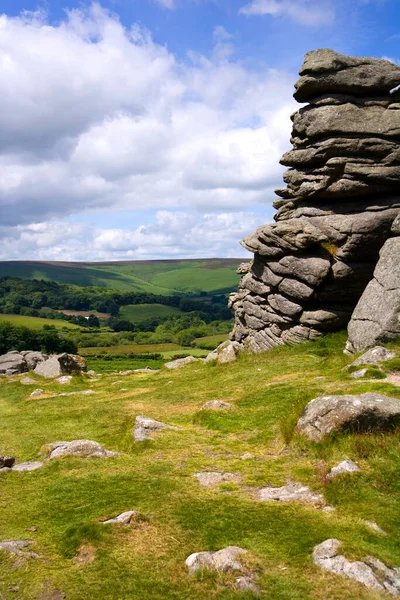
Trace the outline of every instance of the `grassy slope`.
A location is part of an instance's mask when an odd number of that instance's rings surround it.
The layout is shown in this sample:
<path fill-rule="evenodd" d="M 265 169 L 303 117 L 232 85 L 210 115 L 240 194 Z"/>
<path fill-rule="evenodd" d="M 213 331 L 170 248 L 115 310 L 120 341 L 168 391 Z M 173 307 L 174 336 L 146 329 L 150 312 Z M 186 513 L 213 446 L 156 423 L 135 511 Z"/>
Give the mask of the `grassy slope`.
<path fill-rule="evenodd" d="M 226 293 L 236 289 L 239 277 L 236 273 L 236 269 L 241 259 L 205 259 L 202 260 L 129 261 L 106 263 L 56 263 L 23 261 L 5 262 L 0 262 L 0 277 L 11 276 L 29 279 L 36 279 L 53 280 L 60 283 L 70 283 L 82 286 L 88 286 L 92 285 L 128 291 L 144 292 L 167 295 L 179 292 L 196 292 L 205 291 L 215 293 Z"/>
<path fill-rule="evenodd" d="M 181 310 L 177 308 L 159 304 L 139 304 L 137 305 L 128 305 L 121 307 L 119 315 L 120 319 L 125 319 L 133 323 L 137 323 L 144 320 L 160 317 L 174 316 L 183 314 Z"/>
<path fill-rule="evenodd" d="M 343 435 L 315 446 L 294 437 L 286 450 L 282 435 L 290 439 L 296 417 L 307 402 L 317 395 L 375 390 L 400 398 L 400 389 L 382 381 L 362 382 L 353 380 L 341 368 L 350 361 L 342 352 L 344 335 L 337 335 L 295 348 L 281 348 L 259 356 L 242 356 L 235 364 L 218 366 L 195 363 L 177 371 L 162 371 L 159 375 L 104 376 L 96 382 L 77 379 L 68 389 L 95 388 L 96 396 L 29 400 L 33 386 L 0 382 L 0 429 L 1 451 L 16 455 L 21 460 L 35 460 L 42 445 L 60 439 L 94 438 L 122 456 L 104 460 L 70 458 L 54 461 L 35 473 L 0 473 L 0 539 L 34 538 L 33 549 L 44 557 L 12 570 L 13 559 L 0 555 L 0 593 L 5 599 L 17 597 L 7 587 L 19 584 L 18 599 L 49 598 L 54 589 L 62 589 L 70 600 L 93 598 L 97 600 L 230 600 L 254 597 L 234 590 L 234 575 L 189 577 L 183 561 L 192 552 L 238 545 L 250 550 L 248 561 L 259 565 L 264 598 L 271 600 L 371 600 L 383 597 L 345 579 L 322 571 L 311 563 L 312 546 L 332 536 L 344 541 L 343 550 L 350 559 L 361 559 L 370 553 L 391 565 L 400 565 L 399 527 L 400 517 L 400 439 L 398 433 Z M 289 476 L 321 492 L 337 510 L 331 514 L 294 504 L 257 503 L 252 499 L 251 488 L 267 484 L 282 485 Z M 181 431 L 166 431 L 154 441 L 133 444 L 131 430 L 138 413 L 182 427 Z M 242 474 L 244 486 L 226 485 L 211 491 L 199 487 L 193 475 L 198 471 L 218 470 Z M 363 472 L 327 483 L 323 473 L 343 458 L 351 458 L 361 466 Z M 132 526 L 102 526 L 98 521 L 132 509 L 140 511 L 144 519 Z M 218 398 L 234 403 L 234 410 L 218 414 L 197 412 L 205 401 Z M 77 565 L 72 559 L 81 544 L 91 544 L 97 551 L 94 563 Z M 389 535 L 383 538 L 363 525 L 362 519 L 375 520 Z M 40 384 L 47 392 L 66 388 L 42 380 Z M 240 460 L 241 454 L 251 451 L 257 459 Z M 37 532 L 26 532 L 35 525 Z"/>
<path fill-rule="evenodd" d="M 15 325 L 28 327 L 35 330 L 40 329 L 45 325 L 55 326 L 58 329 L 79 329 L 79 326 L 73 324 L 63 320 L 55 319 L 48 319 L 28 316 L 18 315 L 4 314 L 0 314 L 0 321 L 5 322 L 3 321 L 9 322 Z"/>

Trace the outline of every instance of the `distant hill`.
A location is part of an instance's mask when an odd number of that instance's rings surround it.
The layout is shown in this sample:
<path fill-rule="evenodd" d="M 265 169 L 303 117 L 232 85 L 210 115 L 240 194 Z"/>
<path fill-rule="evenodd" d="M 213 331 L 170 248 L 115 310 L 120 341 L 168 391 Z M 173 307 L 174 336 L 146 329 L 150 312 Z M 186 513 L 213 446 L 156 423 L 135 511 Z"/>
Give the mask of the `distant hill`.
<path fill-rule="evenodd" d="M 27 279 L 40 279 L 62 283 L 69 283 L 81 286 L 95 286 L 111 288 L 117 290 L 143 292 L 167 295 L 177 293 L 195 293 L 206 292 L 214 295 L 228 293 L 236 289 L 239 279 L 236 270 L 243 259 L 200 259 L 178 260 L 130 261 L 106 262 L 70 262 L 20 261 L 0 261 L 0 277 L 9 276 Z"/>

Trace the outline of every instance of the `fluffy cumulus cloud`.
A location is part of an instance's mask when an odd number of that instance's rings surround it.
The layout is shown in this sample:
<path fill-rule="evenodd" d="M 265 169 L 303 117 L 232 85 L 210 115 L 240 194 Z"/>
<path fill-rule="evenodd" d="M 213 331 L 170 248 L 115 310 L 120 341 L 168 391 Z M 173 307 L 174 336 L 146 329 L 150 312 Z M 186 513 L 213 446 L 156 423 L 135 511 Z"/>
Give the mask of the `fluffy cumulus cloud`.
<path fill-rule="evenodd" d="M 275 17 L 286 17 L 302 25 L 309 26 L 318 26 L 333 23 L 335 16 L 335 12 L 332 0 L 254 0 L 240 8 L 240 13 L 246 15 L 267 15 Z"/>
<path fill-rule="evenodd" d="M 21 258 L 21 248 L 24 248 L 24 257 L 34 257 L 39 260 L 84 261 L 89 257 L 93 260 L 119 260 L 123 259 L 142 260 L 154 258 L 174 258 L 187 257 L 200 258 L 222 256 L 230 257 L 249 256 L 246 252 L 238 246 L 238 240 L 252 232 L 261 221 L 261 215 L 249 212 L 205 213 L 200 217 L 194 213 L 170 211 L 157 211 L 153 222 L 132 229 L 108 228 L 99 229 L 94 226 L 59 221 L 47 222 L 25 225 L 20 225 L 0 231 L 3 239 L 0 249 L 0 260 Z"/>
<path fill-rule="evenodd" d="M 138 27 L 124 28 L 117 18 L 95 3 L 88 8 L 68 12 L 65 20 L 55 25 L 48 22 L 44 12 L 24 13 L 18 17 L 0 16 L 0 217 L 4 244 L 15 258 L 18 238 L 21 258 L 31 249 L 31 258 L 49 258 L 44 249 L 75 243 L 84 248 L 80 228 L 61 223 L 66 217 L 86 211 L 152 210 L 198 214 L 199 227 L 207 227 L 207 219 L 200 214 L 219 213 L 214 221 L 253 207 L 269 205 L 273 196 L 273 188 L 280 185 L 282 171 L 278 164 L 280 155 L 287 148 L 290 131 L 289 115 L 293 109 L 291 76 L 269 69 L 253 71 L 232 58 L 234 40 L 221 26 L 214 31 L 214 53 L 209 57 L 191 53 L 186 61 L 179 61 L 168 50 L 153 41 L 149 32 Z M 152 243 L 145 229 L 125 232 L 91 230 L 85 258 L 93 258 L 121 253 L 146 242 Z M 157 216 L 153 233 L 163 248 L 169 224 L 165 224 L 163 233 Z M 116 238 L 125 241 L 124 249 L 114 247 Z M 173 1 L 161 0 L 166 7 L 173 8 Z M 192 236 L 202 231 L 191 225 Z"/>

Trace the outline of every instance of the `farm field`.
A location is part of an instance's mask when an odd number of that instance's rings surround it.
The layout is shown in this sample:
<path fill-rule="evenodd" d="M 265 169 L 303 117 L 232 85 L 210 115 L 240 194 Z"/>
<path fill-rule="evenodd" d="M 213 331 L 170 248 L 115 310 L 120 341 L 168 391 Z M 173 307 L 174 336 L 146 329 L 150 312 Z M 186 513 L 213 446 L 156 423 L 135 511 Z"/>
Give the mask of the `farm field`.
<path fill-rule="evenodd" d="M 124 291 L 144 292 L 165 295 L 172 295 L 178 293 L 193 293 L 206 292 L 212 294 L 224 294 L 236 289 L 239 279 L 236 270 L 242 259 L 212 259 L 137 261 L 126 261 L 102 263 L 72 263 L 29 261 L 0 261 L 0 277 L 9 276 L 30 279 L 40 279 L 83 286 L 98 286 Z"/>
<path fill-rule="evenodd" d="M 89 396 L 50 397 L 66 390 L 66 386 L 38 378 L 32 385 L 21 385 L 18 377 L 0 380 L 0 437 L 3 451 L 22 461 L 43 459 L 45 465 L 31 473 L 1 472 L 1 540 L 33 540 L 27 551 L 37 553 L 38 559 L 0 553 L 0 596 L 7 600 L 47 600 L 65 597 L 69 600 L 255 600 L 258 596 L 238 589 L 236 572 L 190 574 L 184 562 L 192 553 L 238 546 L 248 551 L 241 559 L 247 572 L 255 574 L 265 600 L 376 600 L 387 596 L 346 578 L 322 570 L 312 562 L 313 547 L 331 537 L 342 541 L 341 552 L 353 562 L 372 555 L 390 566 L 400 565 L 399 529 L 400 431 L 360 433 L 344 432 L 316 444 L 296 435 L 294 424 L 308 401 L 324 394 L 377 392 L 400 399 L 400 388 L 383 380 L 368 381 L 354 380 L 343 368 L 352 360 L 342 353 L 346 335 L 342 333 L 296 347 L 282 347 L 260 355 L 241 354 L 235 364 L 223 365 L 197 363 L 172 371 L 162 368 L 158 374 L 106 374 L 101 377 L 75 376 L 67 391 L 94 390 Z M 255 495 L 262 486 L 283 486 L 288 479 L 304 484 L 336 510 L 329 512 L 298 502 L 260 502 Z M 68 457 L 46 460 L 46 447 L 54 441 L 92 439 L 120 455 L 107 458 Z M 165 430 L 151 440 L 135 442 L 131 433 L 139 414 L 176 426 L 179 430 Z M 236 474 L 236 480 L 207 488 L 200 485 L 195 474 L 211 472 Z M 346 457 L 355 461 L 362 470 L 327 481 L 326 473 Z M 233 404 L 231 409 L 218 412 L 201 410 L 203 403 L 217 398 Z M 129 525 L 102 523 L 126 511 L 138 511 Z M 388 535 L 379 534 L 366 525 L 366 520 L 376 522 Z M 45 394 L 32 400 L 29 395 L 39 384 Z M 391 345 L 399 353 L 399 343 Z"/>
<path fill-rule="evenodd" d="M 128 305 L 120 307 L 119 318 L 127 320 L 133 323 L 138 323 L 145 320 L 155 318 L 162 317 L 175 316 L 183 314 L 181 310 L 178 308 L 160 304 L 138 304 L 136 305 Z"/>
<path fill-rule="evenodd" d="M 14 324 L 12 325 L 24 326 L 35 330 L 42 329 L 44 325 L 56 327 L 58 329 L 70 329 L 79 330 L 81 327 L 60 319 L 50 319 L 35 317 L 19 315 L 7 314 L 0 314 L 0 322 L 8 322 Z"/>

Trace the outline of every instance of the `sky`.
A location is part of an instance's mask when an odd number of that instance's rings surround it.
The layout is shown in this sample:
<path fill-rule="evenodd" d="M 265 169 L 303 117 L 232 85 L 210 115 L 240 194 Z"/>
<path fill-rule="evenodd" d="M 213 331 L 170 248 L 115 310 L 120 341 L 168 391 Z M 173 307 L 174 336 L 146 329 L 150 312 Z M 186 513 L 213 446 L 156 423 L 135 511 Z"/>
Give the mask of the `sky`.
<path fill-rule="evenodd" d="M 291 98 L 305 52 L 326 46 L 345 54 L 386 58 L 400 64 L 400 0 L 102 0 L 98 2 L 67 0 L 0 0 L 0 260 L 96 261 L 218 257 L 240 257 L 248 255 L 238 242 L 261 225 L 273 220 L 274 189 L 282 186 L 281 155 L 290 148 L 291 113 L 300 106 Z"/>

